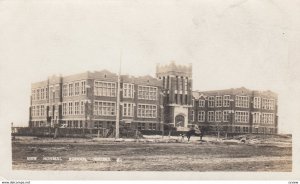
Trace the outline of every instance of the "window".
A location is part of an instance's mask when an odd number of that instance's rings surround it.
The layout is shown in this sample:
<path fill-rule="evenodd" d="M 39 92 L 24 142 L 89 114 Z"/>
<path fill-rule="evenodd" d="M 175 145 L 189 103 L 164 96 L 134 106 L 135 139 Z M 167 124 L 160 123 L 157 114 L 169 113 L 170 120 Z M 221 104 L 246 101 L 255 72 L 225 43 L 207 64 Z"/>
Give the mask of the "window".
<path fill-rule="evenodd" d="M 269 101 L 269 110 L 274 110 L 275 108 L 275 100 L 271 99 Z"/>
<path fill-rule="evenodd" d="M 187 91 L 188 89 L 188 78 L 182 80 L 184 80 L 184 91 Z"/>
<path fill-rule="evenodd" d="M 49 106 L 49 116 L 53 116 L 53 106 L 51 106 L 53 105 Z"/>
<path fill-rule="evenodd" d="M 32 113 L 31 111 L 32 114 L 32 117 L 35 117 L 35 106 L 32 106 L 32 111 L 31 109 Z"/>
<path fill-rule="evenodd" d="M 35 115 L 36 117 L 39 116 L 39 106 L 35 106 Z"/>
<path fill-rule="evenodd" d="M 95 81 L 94 94 L 96 96 L 102 96 L 115 97 L 116 95 L 116 83 L 112 82 Z"/>
<path fill-rule="evenodd" d="M 253 124 L 259 124 L 260 122 L 260 116 L 261 116 L 259 112 L 253 112 Z"/>
<path fill-rule="evenodd" d="M 222 120 L 222 111 L 216 111 L 215 114 L 215 121 L 217 122 L 221 122 Z"/>
<path fill-rule="evenodd" d="M 265 109 L 270 110 L 274 110 L 275 108 L 275 100 L 273 99 L 267 99 L 263 98 L 262 101 L 262 108 Z"/>
<path fill-rule="evenodd" d="M 44 96 L 43 92 L 44 94 L 44 89 L 42 89 L 44 88 L 40 89 L 40 100 L 44 99 L 41 97 Z"/>
<path fill-rule="evenodd" d="M 71 127 L 71 122 L 69 121 L 67 121 L 67 127 Z"/>
<path fill-rule="evenodd" d="M 73 96 L 73 84 L 69 84 L 69 91 L 68 89 L 69 94 L 67 95 L 72 96 Z"/>
<path fill-rule="evenodd" d="M 191 110 L 191 121 L 194 121 L 194 110 Z"/>
<path fill-rule="evenodd" d="M 63 97 L 69 96 L 68 95 L 68 86 L 69 85 L 65 84 L 63 86 L 63 90 L 62 94 L 63 92 Z"/>
<path fill-rule="evenodd" d="M 262 122 L 265 124 L 274 124 L 274 114 L 272 113 L 262 113 Z"/>
<path fill-rule="evenodd" d="M 243 131 L 244 133 L 248 133 L 249 131 L 249 127 L 243 127 Z"/>
<path fill-rule="evenodd" d="M 51 86 L 49 89 L 49 99 L 54 99 L 53 91 L 53 87 Z"/>
<path fill-rule="evenodd" d="M 138 86 L 138 99 L 154 100 L 158 99 L 157 98 L 157 87 L 145 86 Z"/>
<path fill-rule="evenodd" d="M 257 109 L 261 108 L 261 98 L 259 97 L 254 97 L 253 107 Z"/>
<path fill-rule="evenodd" d="M 208 111 L 208 122 L 214 122 L 214 111 Z"/>
<path fill-rule="evenodd" d="M 267 109 L 268 105 L 268 100 L 267 102 L 268 99 L 263 98 L 262 101 L 262 109 Z"/>
<path fill-rule="evenodd" d="M 223 113 L 223 120 L 224 122 L 228 122 L 229 120 L 229 111 L 228 110 L 224 110 Z"/>
<path fill-rule="evenodd" d="M 62 115 L 67 115 L 67 103 L 65 102 L 61 105 L 63 105 L 62 111 Z"/>
<path fill-rule="evenodd" d="M 54 112 L 54 118 L 55 116 L 57 120 L 58 113 L 58 109 L 56 105 Z"/>
<path fill-rule="evenodd" d="M 44 96 L 44 88 L 42 88 L 41 91 L 41 99 L 42 99 L 46 98 Z"/>
<path fill-rule="evenodd" d="M 84 95 L 86 94 L 86 81 L 81 81 L 81 94 Z"/>
<path fill-rule="evenodd" d="M 79 114 L 79 102 L 78 101 L 74 103 L 74 114 L 77 115 Z"/>
<path fill-rule="evenodd" d="M 84 101 L 81 101 L 80 104 L 80 114 L 84 114 L 85 108 L 84 110 L 85 106 L 84 105 Z"/>
<path fill-rule="evenodd" d="M 182 91 L 183 87 L 183 80 L 185 80 L 181 77 L 179 77 L 177 78 L 178 82 L 178 91 Z"/>
<path fill-rule="evenodd" d="M 145 123 L 138 123 L 137 128 L 139 130 L 145 130 Z"/>
<path fill-rule="evenodd" d="M 215 106 L 218 107 L 222 107 L 222 96 L 216 96 L 215 99 Z"/>
<path fill-rule="evenodd" d="M 97 115 L 100 114 L 100 112 L 98 112 L 99 110 L 98 110 L 99 109 L 99 102 L 97 101 L 94 102 L 94 115 Z M 102 112 L 101 112 L 102 113 Z"/>
<path fill-rule="evenodd" d="M 240 132 L 241 128 L 239 127 L 235 127 L 235 132 Z"/>
<path fill-rule="evenodd" d="M 45 91 L 45 98 L 48 99 L 48 88 L 46 86 Z"/>
<path fill-rule="evenodd" d="M 167 76 L 166 79 L 166 84 L 165 82 L 166 86 L 166 89 L 168 89 L 172 86 L 170 86 L 171 82 L 171 80 L 170 76 Z"/>
<path fill-rule="evenodd" d="M 149 130 L 156 130 L 156 123 L 150 123 L 148 124 L 149 126 Z"/>
<path fill-rule="evenodd" d="M 268 99 L 263 98 L 262 101 L 262 109 L 267 109 L 268 107 Z"/>
<path fill-rule="evenodd" d="M 205 111 L 202 111 L 198 112 L 198 121 L 201 122 L 205 122 Z"/>
<path fill-rule="evenodd" d="M 40 105 L 36 106 L 36 116 L 40 116 L 40 106 L 38 106 Z"/>
<path fill-rule="evenodd" d="M 205 100 L 199 100 L 199 107 L 205 107 Z"/>
<path fill-rule="evenodd" d="M 238 96 L 237 94 L 235 104 L 236 107 L 246 108 L 249 108 L 249 97 L 247 96 Z"/>
<path fill-rule="evenodd" d="M 40 115 L 43 116 L 45 115 L 45 110 L 44 105 L 41 105 Z"/>
<path fill-rule="evenodd" d="M 95 101 L 94 104 L 94 115 L 109 116 L 115 116 L 116 109 L 116 105 L 115 102 L 103 101 Z"/>
<path fill-rule="evenodd" d="M 97 129 L 99 128 L 99 122 L 94 122 L 94 128 Z"/>
<path fill-rule="evenodd" d="M 156 105 L 144 104 L 138 104 L 138 111 L 137 116 L 143 118 L 156 118 L 157 116 L 157 107 Z"/>
<path fill-rule="evenodd" d="M 45 112 L 44 114 L 44 105 L 40 105 L 40 109 L 39 116 L 44 116 Z"/>
<path fill-rule="evenodd" d="M 208 107 L 214 107 L 214 98 L 215 97 L 212 96 L 208 97 Z"/>
<path fill-rule="evenodd" d="M 240 123 L 248 123 L 249 121 L 249 112 L 247 111 L 236 111 L 235 114 L 235 122 Z"/>
<path fill-rule="evenodd" d="M 99 128 L 103 128 L 103 122 L 94 122 L 94 128 L 98 129 Z"/>
<path fill-rule="evenodd" d="M 36 115 L 36 108 L 37 107 L 33 106 L 33 112 L 32 110 L 33 114 L 33 117 L 37 116 Z"/>
<path fill-rule="evenodd" d="M 32 100 L 35 100 L 35 94 L 36 90 L 32 90 Z"/>
<path fill-rule="evenodd" d="M 125 83 L 123 85 L 123 97 L 126 98 L 134 98 L 134 86 L 133 84 Z"/>
<path fill-rule="evenodd" d="M 74 103 L 70 102 L 68 104 L 68 115 L 73 115 L 73 104 Z"/>
<path fill-rule="evenodd" d="M 36 100 L 40 100 L 40 89 L 37 89 L 36 92 Z"/>
<path fill-rule="evenodd" d="M 192 99 L 192 105 L 194 108 L 195 101 L 196 100 Z"/>
<path fill-rule="evenodd" d="M 124 103 L 123 106 L 123 116 L 132 117 L 134 116 L 134 104 L 132 103 Z"/>
<path fill-rule="evenodd" d="M 80 92 L 79 89 L 80 91 L 79 86 L 79 82 L 76 82 L 75 85 L 75 94 L 77 97 L 80 93 Z"/>
<path fill-rule="evenodd" d="M 229 107 L 230 105 L 230 95 L 224 95 L 223 100 L 223 107 Z"/>
<path fill-rule="evenodd" d="M 59 85 L 56 85 L 55 88 L 55 92 L 56 90 L 55 94 L 55 98 L 59 98 L 59 93 L 60 89 Z"/>

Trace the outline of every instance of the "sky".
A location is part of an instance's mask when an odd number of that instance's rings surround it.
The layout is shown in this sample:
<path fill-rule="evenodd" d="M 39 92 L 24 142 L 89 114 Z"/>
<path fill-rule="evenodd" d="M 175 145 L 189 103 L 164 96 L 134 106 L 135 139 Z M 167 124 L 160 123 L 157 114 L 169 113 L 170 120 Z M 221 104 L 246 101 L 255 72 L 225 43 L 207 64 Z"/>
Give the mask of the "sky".
<path fill-rule="evenodd" d="M 47 79 L 47 77 L 56 74 L 68 75 L 88 71 L 94 71 L 106 69 L 117 73 L 120 56 L 122 54 L 122 74 L 155 76 L 156 63 L 165 64 L 174 61 L 179 64 L 193 63 L 193 90 L 213 90 L 231 88 L 244 87 L 255 90 L 271 90 L 279 94 L 279 132 L 284 133 L 293 133 L 299 122 L 300 60 L 299 44 L 300 40 L 300 1 L 292 1 L 288 2 L 267 0 L 216 0 L 212 1 L 206 0 L 191 1 L 175 0 L 158 1 L 134 0 L 123 1 L 119 0 L 101 0 L 73 1 L 69 0 L 55 1 L 36 1 L 32 0 L 16 1 L 1 0 L 0 5 L 0 117 L 1 124 L 9 124 L 13 121 L 15 126 L 27 126 L 29 115 L 30 91 L 31 83 Z"/>

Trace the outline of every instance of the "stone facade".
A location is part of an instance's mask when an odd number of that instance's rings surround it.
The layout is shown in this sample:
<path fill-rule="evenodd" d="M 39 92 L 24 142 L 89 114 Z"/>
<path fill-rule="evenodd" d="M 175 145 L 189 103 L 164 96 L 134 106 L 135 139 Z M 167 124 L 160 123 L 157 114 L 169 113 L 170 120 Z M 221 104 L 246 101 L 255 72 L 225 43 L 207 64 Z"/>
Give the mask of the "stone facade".
<path fill-rule="evenodd" d="M 135 129 L 144 130 L 163 130 L 166 125 L 174 127 L 178 130 L 185 131 L 197 124 L 202 127 L 206 127 L 213 131 L 220 131 L 234 133 L 266 133 L 270 134 L 278 132 L 278 127 L 277 104 L 278 99 L 277 94 L 270 91 L 255 91 L 243 88 L 209 91 L 193 91 L 192 82 L 192 65 L 182 66 L 172 62 L 167 65 L 157 65 L 156 70 L 156 78 L 149 76 L 137 77 L 126 75 L 120 75 L 120 123 Z M 116 118 L 117 88 L 118 75 L 105 70 L 104 71 L 88 72 L 67 76 L 51 76 L 46 80 L 32 84 L 31 102 L 29 120 L 29 126 L 53 126 L 56 124 L 66 127 L 79 128 L 109 128 L 115 124 Z"/>
<path fill-rule="evenodd" d="M 278 99 L 277 94 L 270 91 L 254 91 L 241 87 L 243 88 L 211 91 L 193 92 L 193 107 L 189 109 L 190 120 L 189 123 L 190 128 L 196 124 L 205 127 L 210 127 L 210 131 L 220 131 L 234 133 L 259 133 L 272 134 L 278 132 L 278 126 L 277 103 Z"/>
<path fill-rule="evenodd" d="M 45 81 L 32 84 L 32 89 L 30 113 L 30 126 L 53 126 L 56 124 L 63 125 L 67 127 L 78 128 L 109 128 L 115 124 L 116 118 L 117 88 L 118 75 L 105 70 L 97 72 L 88 72 L 64 77 L 60 76 L 56 76 L 50 77 Z M 124 123 L 127 126 L 133 126 L 133 128 L 142 129 L 160 130 L 162 126 L 161 114 L 162 100 L 160 97 L 161 85 L 161 81 L 150 76 L 135 77 L 123 75 L 119 78 L 121 79 L 120 99 L 121 103 L 120 110 L 120 123 Z"/>
<path fill-rule="evenodd" d="M 165 123 L 171 124 L 172 126 L 176 127 L 181 130 L 187 130 L 188 120 L 189 122 L 188 115 L 188 110 L 191 106 L 192 98 L 192 65 L 186 66 L 176 65 L 173 61 L 168 65 L 163 65 L 165 66 L 157 65 L 156 77 L 163 81 L 162 82 L 164 99 L 164 109 Z"/>

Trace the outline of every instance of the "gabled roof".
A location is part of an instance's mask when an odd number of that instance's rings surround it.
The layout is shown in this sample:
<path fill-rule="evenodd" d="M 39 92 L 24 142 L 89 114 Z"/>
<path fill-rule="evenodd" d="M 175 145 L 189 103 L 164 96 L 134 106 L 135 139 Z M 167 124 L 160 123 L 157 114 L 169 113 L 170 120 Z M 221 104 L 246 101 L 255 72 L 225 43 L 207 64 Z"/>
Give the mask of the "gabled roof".
<path fill-rule="evenodd" d="M 207 97 L 208 96 L 203 93 L 194 91 L 193 90 L 192 95 L 195 99 L 206 99 Z"/>
<path fill-rule="evenodd" d="M 277 96 L 277 94 L 269 90 L 265 91 L 250 90 L 250 89 L 243 87 L 239 87 L 241 88 L 234 88 L 218 90 L 202 91 L 193 91 L 192 94 L 195 99 L 198 99 L 202 97 L 205 98 L 210 95 L 214 95 L 212 96 L 219 95 L 235 95 L 239 94 L 244 95 L 249 95 L 251 94 L 255 96 L 255 95 L 262 96 L 272 96 L 276 98 Z"/>

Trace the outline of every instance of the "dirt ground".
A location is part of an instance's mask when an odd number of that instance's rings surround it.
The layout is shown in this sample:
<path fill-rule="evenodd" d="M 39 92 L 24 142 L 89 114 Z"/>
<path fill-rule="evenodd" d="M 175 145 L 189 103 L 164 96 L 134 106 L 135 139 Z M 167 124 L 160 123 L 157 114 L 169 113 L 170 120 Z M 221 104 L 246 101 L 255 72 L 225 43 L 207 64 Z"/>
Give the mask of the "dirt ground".
<path fill-rule="evenodd" d="M 101 171 L 261 171 L 292 172 L 292 148 L 291 139 L 287 138 L 278 139 L 279 141 L 271 143 L 265 139 L 259 143 L 244 143 L 220 141 L 210 141 L 200 142 L 194 139 L 191 143 L 183 142 L 124 142 L 102 141 L 96 141 L 89 139 L 60 139 L 54 140 L 49 138 L 37 139 L 25 137 L 27 138 L 16 138 L 12 143 L 12 168 L 18 170 L 78 170 Z M 28 157 L 36 157 L 38 160 L 28 160 Z M 50 160 L 42 160 L 47 157 L 53 158 Z"/>

